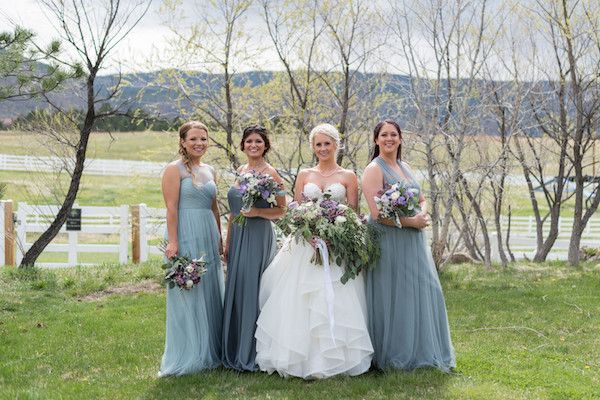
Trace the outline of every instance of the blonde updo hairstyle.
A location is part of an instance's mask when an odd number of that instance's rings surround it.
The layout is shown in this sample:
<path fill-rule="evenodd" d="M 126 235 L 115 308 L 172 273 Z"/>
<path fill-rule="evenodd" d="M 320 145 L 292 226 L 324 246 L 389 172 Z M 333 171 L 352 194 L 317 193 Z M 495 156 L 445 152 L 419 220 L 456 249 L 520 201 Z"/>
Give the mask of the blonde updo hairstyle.
<path fill-rule="evenodd" d="M 309 135 L 309 141 L 312 148 L 314 142 L 314 138 L 316 134 L 323 134 L 331 138 L 335 142 L 336 146 L 336 155 L 341 148 L 341 141 L 339 131 L 332 125 L 327 123 L 323 123 L 316 126 L 312 129 Z"/>
<path fill-rule="evenodd" d="M 192 173 L 191 160 L 181 141 L 187 139 L 187 133 L 192 129 L 197 129 L 204 130 L 208 135 L 208 129 L 206 125 L 201 122 L 197 121 L 190 121 L 183 124 L 179 129 L 179 137 L 180 139 L 179 144 L 179 148 L 178 152 L 181 156 L 182 162 L 189 173 Z"/>

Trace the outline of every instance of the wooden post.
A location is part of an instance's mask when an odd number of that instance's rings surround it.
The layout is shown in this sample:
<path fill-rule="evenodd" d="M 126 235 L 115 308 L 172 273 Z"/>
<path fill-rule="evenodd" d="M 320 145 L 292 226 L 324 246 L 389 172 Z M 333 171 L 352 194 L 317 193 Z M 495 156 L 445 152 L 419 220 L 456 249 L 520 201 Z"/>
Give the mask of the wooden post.
<path fill-rule="evenodd" d="M 13 204 L 12 200 L 3 201 L 4 205 L 4 250 L 5 254 L 4 261 L 5 265 L 15 266 L 15 240 L 14 229 L 13 208 Z"/>
<path fill-rule="evenodd" d="M 132 260 L 134 264 L 138 264 L 140 261 L 140 225 L 140 205 L 138 204 L 132 206 L 131 212 L 132 230 Z"/>

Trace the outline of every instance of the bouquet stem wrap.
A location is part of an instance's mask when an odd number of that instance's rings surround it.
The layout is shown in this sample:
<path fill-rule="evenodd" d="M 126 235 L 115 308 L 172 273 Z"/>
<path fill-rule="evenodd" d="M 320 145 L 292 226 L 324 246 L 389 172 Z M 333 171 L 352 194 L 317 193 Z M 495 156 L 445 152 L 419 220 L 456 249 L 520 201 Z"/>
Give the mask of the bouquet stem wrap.
<path fill-rule="evenodd" d="M 335 346 L 335 341 L 334 328 L 335 324 L 334 313 L 334 303 L 335 295 L 334 293 L 331 275 L 331 269 L 329 263 L 329 255 L 326 243 L 320 238 L 315 238 L 315 243 L 316 247 L 321 254 L 323 265 L 323 271 L 325 294 L 325 299 L 327 304 L 329 323 L 331 337 Z"/>

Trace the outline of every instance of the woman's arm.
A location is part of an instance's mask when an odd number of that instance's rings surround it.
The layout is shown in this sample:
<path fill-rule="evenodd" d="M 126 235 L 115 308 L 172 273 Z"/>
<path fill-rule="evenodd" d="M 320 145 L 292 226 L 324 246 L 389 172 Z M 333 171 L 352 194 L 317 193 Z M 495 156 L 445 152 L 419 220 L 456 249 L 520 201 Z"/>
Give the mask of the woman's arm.
<path fill-rule="evenodd" d="M 346 195 L 349 206 L 357 212 L 358 212 L 358 179 L 355 173 L 348 169 L 345 173 L 346 179 L 345 177 L 346 183 Z"/>
<path fill-rule="evenodd" d="M 298 174 L 296 180 L 294 188 L 294 201 L 299 202 L 303 201 L 302 200 L 302 193 L 304 186 L 304 182 L 306 178 L 307 172 L 306 170 L 301 170 Z"/>
<path fill-rule="evenodd" d="M 367 203 L 371 218 L 376 221 L 379 217 L 379 211 L 375 202 L 374 198 L 383 187 L 383 174 L 380 168 L 375 163 L 370 163 L 364 170 L 361 181 L 363 194 Z"/>
<path fill-rule="evenodd" d="M 383 174 L 381 170 L 377 165 L 372 163 L 365 168 L 362 179 L 362 189 L 366 199 L 372 219 L 377 221 L 378 223 L 389 226 L 396 226 L 396 222 L 392 219 L 386 218 L 387 219 L 379 218 L 379 211 L 375 202 L 374 198 L 383 187 Z M 428 224 L 428 218 L 426 214 L 422 212 L 412 217 L 404 217 L 400 218 L 401 227 L 410 227 L 418 229 L 424 229 Z"/>
<path fill-rule="evenodd" d="M 285 194 L 275 196 L 277 204 L 275 207 L 265 208 L 261 208 L 253 207 L 247 212 L 242 211 L 241 214 L 247 217 L 260 217 L 266 219 L 278 219 L 282 217 L 285 211 L 286 201 Z M 272 176 L 275 181 L 280 185 L 280 189 L 284 194 L 284 181 L 273 167 L 270 167 L 267 171 L 268 174 Z"/>
<path fill-rule="evenodd" d="M 166 216 L 168 241 L 165 253 L 166 258 L 172 258 L 178 254 L 178 238 L 177 234 L 178 226 L 178 207 L 180 183 L 180 179 L 178 167 L 176 164 L 170 164 L 166 168 L 162 178 L 162 190 L 166 208 Z"/>
<path fill-rule="evenodd" d="M 211 208 L 217 224 L 219 236 L 219 254 L 223 254 L 223 246 L 222 233 L 221 226 L 220 213 L 217 200 L 217 195 L 215 195 L 215 197 L 212 202 Z M 214 169 L 210 168 L 213 172 L 213 179 L 216 187 L 218 187 L 217 184 L 217 178 L 215 172 L 214 174 Z"/>
<path fill-rule="evenodd" d="M 228 217 L 227 226 L 227 234 L 226 239 L 225 246 L 223 250 L 223 257 L 225 262 L 229 261 L 228 260 L 228 255 L 230 247 L 231 241 L 231 229 L 232 225 L 233 215 L 230 213 Z"/>

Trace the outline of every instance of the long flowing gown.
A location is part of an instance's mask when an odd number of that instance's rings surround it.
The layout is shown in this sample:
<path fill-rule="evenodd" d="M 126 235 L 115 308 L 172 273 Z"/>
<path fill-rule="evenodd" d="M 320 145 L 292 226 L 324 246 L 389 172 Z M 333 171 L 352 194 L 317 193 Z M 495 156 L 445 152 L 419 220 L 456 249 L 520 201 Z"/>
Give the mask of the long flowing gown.
<path fill-rule="evenodd" d="M 375 352 L 373 362 L 379 368 L 388 368 L 411 369 L 427 366 L 436 367 L 447 372 L 456 365 L 450 334 L 444 298 L 439 280 L 428 245 L 425 231 L 407 227 L 401 228 L 378 224 L 382 233 L 380 237 L 381 257 L 374 268 L 368 271 L 366 278 L 366 290 L 369 315 L 369 329 Z M 420 189 L 418 184 L 406 166 L 399 162 L 400 167 L 409 181 L 405 180 L 386 164 L 380 157 L 374 160 L 383 172 L 384 182 L 391 185 L 402 180 L 409 187 Z"/>
<path fill-rule="evenodd" d="M 294 376 L 306 379 L 325 378 L 340 374 L 351 375 L 361 374 L 370 368 L 373 349 L 368 333 L 364 279 L 361 275 L 345 284 L 339 282 L 344 270 L 332 261 L 329 277 L 323 266 L 310 262 L 315 250 L 304 241 L 288 238 L 263 275 L 259 295 L 260 313 L 257 323 L 256 336 L 257 362 L 261 370 L 271 373 L 276 371 L 283 376 Z M 326 189 L 336 201 L 344 201 L 346 197 L 345 187 L 337 182 Z M 323 195 L 320 188 L 312 182 L 303 187 L 304 196 L 314 199 Z M 328 294 L 326 287 L 330 281 L 333 289 L 333 299 Z"/>
<path fill-rule="evenodd" d="M 259 310 L 258 305 L 259 286 L 262 274 L 273 258 L 277 249 L 273 225 L 270 220 L 258 217 L 246 218 L 245 225 L 231 224 L 230 240 L 223 320 L 223 366 L 242 371 L 257 371 L 258 367 L 255 361 L 256 355 L 256 341 L 254 337 Z M 240 190 L 236 187 L 231 187 L 228 193 L 228 202 L 233 216 L 238 215 L 242 206 Z M 259 200 L 253 207 L 268 208 L 269 204 L 263 200 Z"/>
<path fill-rule="evenodd" d="M 206 165 L 202 165 L 194 170 L 191 176 L 179 161 L 180 177 L 181 181 L 179 197 L 177 230 L 179 247 L 179 255 L 195 258 L 199 258 L 204 255 L 207 271 L 202 277 L 200 283 L 189 290 L 181 289 L 176 286 L 167 290 L 166 340 L 159 376 L 190 374 L 205 369 L 221 366 L 221 338 L 223 302 L 223 275 L 218 246 L 219 235 L 218 228 L 211 206 L 216 194 L 216 187 L 212 169 Z"/>

